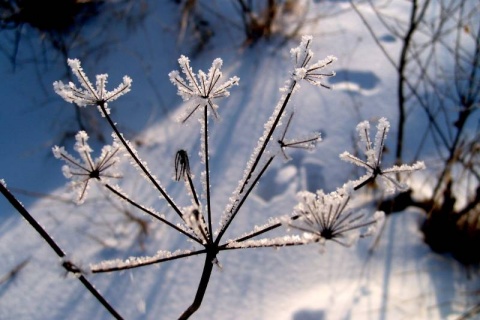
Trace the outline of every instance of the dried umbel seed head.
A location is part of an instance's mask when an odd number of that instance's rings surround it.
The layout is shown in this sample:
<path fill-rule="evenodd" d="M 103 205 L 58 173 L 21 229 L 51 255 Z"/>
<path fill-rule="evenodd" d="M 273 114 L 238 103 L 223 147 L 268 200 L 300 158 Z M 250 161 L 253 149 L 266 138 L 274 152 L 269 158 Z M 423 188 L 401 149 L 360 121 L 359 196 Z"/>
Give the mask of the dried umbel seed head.
<path fill-rule="evenodd" d="M 191 175 L 191 171 L 190 168 L 188 155 L 186 151 L 182 149 L 178 151 L 177 152 L 175 158 L 175 180 L 179 182 L 182 178 L 186 181 L 187 177 Z"/>

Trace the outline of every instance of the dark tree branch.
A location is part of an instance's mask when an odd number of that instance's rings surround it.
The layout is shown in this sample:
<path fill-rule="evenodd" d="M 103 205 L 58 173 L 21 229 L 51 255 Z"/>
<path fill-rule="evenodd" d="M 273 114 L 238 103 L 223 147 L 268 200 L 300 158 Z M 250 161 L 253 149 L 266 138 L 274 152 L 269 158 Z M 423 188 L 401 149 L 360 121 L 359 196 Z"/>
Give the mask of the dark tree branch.
<path fill-rule="evenodd" d="M 66 256 L 65 252 L 59 246 L 48 233 L 35 219 L 5 186 L 0 182 L 0 191 L 9 202 L 27 221 L 48 244 L 60 258 L 64 259 Z M 115 319 L 123 319 L 121 316 L 82 274 L 77 271 L 81 270 L 71 262 L 66 261 L 61 265 L 69 272 L 74 272 L 81 282 L 87 289 L 105 308 Z"/>

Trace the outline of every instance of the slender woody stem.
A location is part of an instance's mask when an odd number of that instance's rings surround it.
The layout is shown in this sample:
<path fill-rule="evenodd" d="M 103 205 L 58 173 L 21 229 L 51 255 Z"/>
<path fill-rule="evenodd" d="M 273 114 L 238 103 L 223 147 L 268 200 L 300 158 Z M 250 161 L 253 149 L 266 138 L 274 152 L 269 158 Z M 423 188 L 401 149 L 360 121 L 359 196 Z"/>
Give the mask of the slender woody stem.
<path fill-rule="evenodd" d="M 27 221 L 48 244 L 60 258 L 65 258 L 66 254 L 48 233 L 35 219 L 15 197 L 1 182 L 0 184 L 0 191 L 10 203 Z M 85 287 L 104 307 L 115 319 L 123 319 L 122 317 L 109 303 L 82 274 L 78 274 L 78 278 Z M 72 272 L 73 268 L 67 266 L 74 266 L 76 270 L 81 270 L 77 267 L 75 267 L 71 262 L 67 264 L 63 262 L 62 266 L 69 272 Z"/>
<path fill-rule="evenodd" d="M 209 281 L 212 272 L 213 266 L 213 262 L 216 257 L 216 251 L 208 250 L 206 255 L 206 259 L 204 265 L 203 271 L 194 300 L 192 303 L 184 312 L 179 318 L 179 320 L 183 320 L 187 319 L 196 312 L 199 308 L 203 300 Z"/>
<path fill-rule="evenodd" d="M 210 183 L 209 159 L 208 142 L 208 113 L 207 106 L 205 106 L 204 111 L 204 142 L 205 170 L 206 178 L 205 184 L 206 183 L 205 189 L 206 187 L 207 206 L 208 222 L 209 234 L 212 235 L 212 227 L 211 206 Z M 209 242 L 213 241 L 211 236 L 208 240 Z"/>

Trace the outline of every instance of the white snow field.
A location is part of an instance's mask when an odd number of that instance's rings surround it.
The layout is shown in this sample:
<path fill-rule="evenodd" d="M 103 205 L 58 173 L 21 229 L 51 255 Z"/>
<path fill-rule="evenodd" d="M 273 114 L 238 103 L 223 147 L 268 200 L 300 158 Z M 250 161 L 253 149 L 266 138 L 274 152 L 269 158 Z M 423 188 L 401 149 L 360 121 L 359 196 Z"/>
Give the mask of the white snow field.
<path fill-rule="evenodd" d="M 270 217 L 289 215 L 297 203 L 296 193 L 301 190 L 333 192 L 350 179 L 357 179 L 363 172 L 338 157 L 344 151 L 355 152 L 356 125 L 363 120 L 370 120 L 373 128 L 382 116 L 393 124 L 385 146 L 393 146 L 396 128 L 396 72 L 375 44 L 347 1 L 299 1 L 309 7 L 305 23 L 296 36 L 279 47 L 277 39 L 248 48 L 242 45 L 241 31 L 231 26 L 217 29 L 212 39 L 198 54 L 194 54 L 187 35 L 183 44 L 177 41 L 178 6 L 172 1 L 145 1 L 149 11 L 136 28 L 109 25 L 102 37 L 109 40 L 102 50 L 91 52 L 72 47 L 69 57 L 80 59 L 87 76 L 109 73 L 107 88 L 112 89 L 127 75 L 133 79 L 131 92 L 110 103 L 111 115 L 171 196 L 182 206 L 190 205 L 184 184 L 173 180 L 175 152 L 180 149 L 188 150 L 195 183 L 201 190 L 200 125 L 195 118 L 182 125 L 175 120 L 185 111 L 186 106 L 169 80 L 168 72 L 179 69 L 177 60 L 182 54 L 189 56 L 193 70 L 208 70 L 215 58 L 222 57 L 224 78 L 239 76 L 240 84 L 230 89 L 230 97 L 218 100 L 220 121 L 210 120 L 210 156 L 213 228 L 216 228 L 268 119 L 281 96 L 279 90 L 289 78 L 293 66 L 289 49 L 298 46 L 302 35 L 313 35 L 314 61 L 332 54 L 339 59 L 326 69 L 336 71 L 337 77 L 323 79 L 333 89 L 318 88 L 304 81 L 290 103 L 296 112 L 288 135 L 304 136 L 314 131 L 321 132 L 322 140 L 313 152 L 290 150 L 291 162 L 278 157 L 261 180 L 228 230 L 225 239 L 234 238 L 268 222 Z M 218 257 L 221 267 L 214 268 L 203 303 L 192 319 L 330 320 L 335 319 L 455 319 L 477 304 L 480 282 L 476 270 L 467 268 L 448 256 L 435 253 L 424 243 L 420 229 L 425 214 L 413 207 L 388 216 L 380 232 L 347 248 L 334 242 L 276 249 L 268 248 L 222 251 Z M 50 53 L 42 61 L 40 49 L 27 51 L 40 41 L 28 32 L 20 43 L 17 69 L 13 71 L 9 59 L 0 58 L 0 94 L 4 97 L 0 111 L 0 138 L 2 149 L 0 177 L 78 266 L 84 269 L 105 260 L 155 255 L 160 250 L 189 250 L 200 247 L 192 241 L 111 196 L 100 186 L 93 184 L 83 205 L 74 204 L 61 171 L 62 162 L 52 157 L 51 148 L 57 144 L 72 149 L 73 139 L 62 139 L 62 132 L 77 129 L 74 107 L 55 94 L 52 84 L 55 80 L 70 81 L 64 61 Z M 111 319 L 110 315 L 74 276 L 67 275 L 59 259 L 34 230 L 4 199 L 0 201 L 0 320 L 38 319 Z M 192 303 L 201 275 L 204 259 L 202 255 L 124 271 L 85 275 L 125 319 L 175 319 Z M 150 206 L 176 222 L 174 213 L 151 186 L 128 161 L 123 161 L 119 170 L 124 178 L 118 181 L 125 192 L 145 206 Z M 407 180 L 419 198 L 430 192 L 426 180 L 430 159 L 423 159 L 427 170 L 415 173 Z M 359 191 L 350 204 L 375 212 L 373 197 L 380 194 L 372 189 Z M 98 112 L 90 111 L 96 122 L 91 126 L 103 132 L 110 145 L 110 130 Z M 392 14 L 408 16 L 409 1 L 401 1 L 391 6 Z M 229 12 L 227 1 L 211 1 L 212 12 Z M 385 45 L 394 52 L 401 44 L 385 32 Z M 93 23 L 85 31 L 93 43 L 98 28 Z M 387 168 L 394 163 L 394 153 L 386 153 L 383 160 Z M 376 21 L 368 6 L 360 6 L 366 16 Z M 95 157 L 99 155 L 102 143 L 92 142 Z M 14 275 L 8 273 L 24 262 L 24 266 Z M 279 234 L 292 232 L 282 227 Z M 372 27 L 382 30 L 379 21 Z M 333 17 L 326 13 L 341 12 Z"/>

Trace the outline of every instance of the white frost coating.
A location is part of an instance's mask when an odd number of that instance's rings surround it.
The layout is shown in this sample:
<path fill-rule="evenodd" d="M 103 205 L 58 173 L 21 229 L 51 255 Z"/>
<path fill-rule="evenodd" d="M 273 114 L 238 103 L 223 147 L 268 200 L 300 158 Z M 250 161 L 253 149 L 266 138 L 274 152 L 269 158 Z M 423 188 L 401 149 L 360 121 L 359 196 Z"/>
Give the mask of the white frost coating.
<path fill-rule="evenodd" d="M 79 88 L 72 82 L 65 84 L 61 81 L 55 81 L 53 85 L 55 92 L 61 96 L 65 100 L 70 103 L 74 103 L 81 107 L 84 107 L 88 105 L 95 105 L 99 106 L 103 104 L 107 113 L 109 113 L 108 102 L 112 101 L 129 92 L 131 88 L 132 79 L 127 76 L 123 76 L 123 82 L 116 88 L 112 91 L 106 91 L 106 86 L 108 74 L 101 74 L 96 76 L 96 89 L 92 84 L 84 72 L 78 59 L 68 59 L 67 62 L 80 83 L 81 87 Z M 105 116 L 100 108 L 102 116 Z"/>
<path fill-rule="evenodd" d="M 264 230 L 270 227 L 278 224 L 282 224 L 284 219 L 285 220 L 290 219 L 289 217 L 271 217 L 266 224 L 258 226 L 259 225 L 255 225 L 252 231 L 243 234 L 239 237 L 235 239 L 229 239 L 228 242 L 235 242 L 239 239 L 245 238 L 262 230 Z"/>
<path fill-rule="evenodd" d="M 206 138 L 205 135 L 206 131 L 208 135 L 208 119 L 205 122 L 203 118 L 199 119 L 200 125 L 201 130 L 200 128 L 201 143 L 200 147 L 199 154 L 201 161 L 202 164 L 205 164 L 208 150 L 206 150 L 206 142 L 205 138 L 209 139 L 208 138 L 208 136 Z"/>
<path fill-rule="evenodd" d="M 203 244 L 206 244 L 209 240 L 209 235 L 208 230 L 203 213 L 201 212 L 199 207 L 195 206 L 190 206 L 182 210 L 183 214 L 182 217 L 185 223 L 188 227 Z"/>
<path fill-rule="evenodd" d="M 309 234 L 314 241 L 323 244 L 329 240 L 335 241 L 345 246 L 351 246 L 359 237 L 363 237 L 373 234 L 376 225 L 383 222 L 383 213 L 377 212 L 372 217 L 367 214 L 365 210 L 352 210 L 347 208 L 350 197 L 351 187 L 347 184 L 345 187 L 334 192 L 326 194 L 320 189 L 316 194 L 306 191 L 298 193 L 299 202 L 294 209 L 294 213 L 299 218 L 290 222 L 289 226 L 302 232 Z"/>
<path fill-rule="evenodd" d="M 88 143 L 88 136 L 86 132 L 80 130 L 75 137 L 76 141 L 74 148 L 80 155 L 81 160 L 74 157 L 67 152 L 64 147 L 53 146 L 52 151 L 55 157 L 66 162 L 62 169 L 63 174 L 67 179 L 71 179 L 70 187 L 77 192 L 76 203 L 80 204 L 84 202 L 87 192 L 90 187 L 89 182 L 93 179 L 102 183 L 106 183 L 111 178 L 118 178 L 122 177 L 119 173 L 114 171 L 115 166 L 120 162 L 118 155 L 121 146 L 115 142 L 111 145 L 107 145 L 102 148 L 100 156 L 94 160 L 91 156 L 92 150 Z"/>
<path fill-rule="evenodd" d="M 383 117 L 379 119 L 377 126 L 377 132 L 375 137 L 373 153 L 376 155 L 377 164 L 380 165 L 381 163 L 382 157 L 385 141 L 387 137 L 387 134 L 390 128 L 390 124 L 387 120 L 387 119 Z"/>
<path fill-rule="evenodd" d="M 249 240 L 238 242 L 232 241 L 227 244 L 227 248 L 250 248 L 271 247 L 279 247 L 297 245 L 303 245 L 312 242 L 312 238 L 308 237 L 305 237 L 297 235 L 286 235 L 286 236 L 274 238 L 267 238 L 255 240 Z"/>
<path fill-rule="evenodd" d="M 313 57 L 313 51 L 309 48 L 312 41 L 312 36 L 303 36 L 300 44 L 297 48 L 292 48 L 290 52 L 294 61 L 294 71 L 292 74 L 292 80 L 297 81 L 305 80 L 313 85 L 328 88 L 330 87 L 320 81 L 325 77 L 335 76 L 335 72 L 322 72 L 323 69 L 338 59 L 333 56 L 327 56 L 325 59 L 317 61 L 316 63 L 310 64 Z"/>
<path fill-rule="evenodd" d="M 372 143 L 369 136 L 370 132 L 370 124 L 368 121 L 364 121 L 359 123 L 356 127 L 357 132 L 359 136 L 359 140 L 358 144 L 359 148 L 363 149 L 367 151 L 371 150 L 372 148 Z"/>
<path fill-rule="evenodd" d="M 177 250 L 173 252 L 163 250 L 159 250 L 154 256 L 132 257 L 125 260 L 118 259 L 110 260 L 106 260 L 99 263 L 90 265 L 90 271 L 100 271 L 115 268 L 121 269 L 138 267 L 144 265 L 155 263 L 165 259 L 175 258 L 174 257 L 191 253 L 191 250 Z"/>
<path fill-rule="evenodd" d="M 369 226 L 367 230 L 362 236 L 369 236 L 374 234 L 378 231 L 377 230 L 381 229 L 385 221 L 385 213 L 382 211 L 376 211 L 374 215 L 373 219 L 375 219 L 376 223 Z"/>
<path fill-rule="evenodd" d="M 228 90 L 233 86 L 238 84 L 240 79 L 236 75 L 220 85 L 219 81 L 223 75 L 220 70 L 223 63 L 219 57 L 213 61 L 212 65 L 207 74 L 201 70 L 199 70 L 197 77 L 190 66 L 190 61 L 187 57 L 182 55 L 178 60 L 182 72 L 185 76 L 186 80 L 176 70 L 169 73 L 170 82 L 178 88 L 177 94 L 181 96 L 183 100 L 192 102 L 190 106 L 179 120 L 183 123 L 190 118 L 197 110 L 209 107 L 215 118 L 218 118 L 218 106 L 212 101 L 223 97 L 227 97 L 231 94 Z"/>
<path fill-rule="evenodd" d="M 386 169 L 381 168 L 384 145 L 390 125 L 386 118 L 380 118 L 377 127 L 377 131 L 373 145 L 370 136 L 370 125 L 367 120 L 362 122 L 357 125 L 357 129 L 360 139 L 359 145 L 364 151 L 366 161 L 362 160 L 346 151 L 340 154 L 340 159 L 366 169 L 367 173 L 355 182 L 357 189 L 369 182 L 375 180 L 380 177 L 378 180 L 387 193 L 393 193 L 397 191 L 404 191 L 408 189 L 407 185 L 396 180 L 395 175 L 399 173 L 412 172 L 418 170 L 426 169 L 423 161 L 419 161 L 411 165 L 403 164 L 399 166 L 395 165 Z"/>

